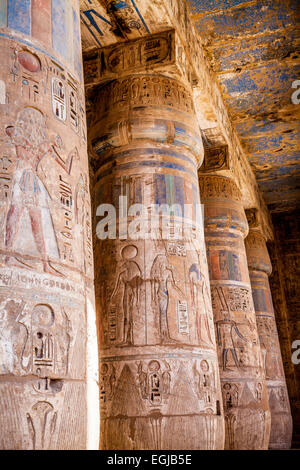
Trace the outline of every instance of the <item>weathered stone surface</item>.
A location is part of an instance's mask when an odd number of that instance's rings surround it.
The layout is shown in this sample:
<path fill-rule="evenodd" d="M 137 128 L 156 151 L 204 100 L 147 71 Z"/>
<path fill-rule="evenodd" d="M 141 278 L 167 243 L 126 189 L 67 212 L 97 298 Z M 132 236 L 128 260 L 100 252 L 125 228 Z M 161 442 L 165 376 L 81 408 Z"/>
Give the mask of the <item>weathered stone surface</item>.
<path fill-rule="evenodd" d="M 205 237 L 209 269 L 213 311 L 218 350 L 218 354 L 225 419 L 226 438 L 225 443 L 225 449 L 267 449 L 270 435 L 270 415 L 267 392 L 251 291 L 245 248 L 243 238 L 248 234 L 248 226 L 246 217 L 240 202 L 240 193 L 233 180 L 221 176 L 214 175 L 210 176 L 199 176 L 201 200 L 204 205 L 204 215 Z"/>
<path fill-rule="evenodd" d="M 206 256 L 202 226 L 197 223 L 195 205 L 200 203 L 197 173 L 197 167 L 203 160 L 203 149 L 190 93 L 180 82 L 158 75 L 144 74 L 113 81 L 99 90 L 91 120 L 89 139 L 92 148 L 91 159 L 95 172 L 94 198 L 97 206 L 104 203 L 112 203 L 117 209 L 117 219 L 119 224 L 119 197 L 124 196 L 129 209 L 134 204 L 143 204 L 147 209 L 156 204 L 177 204 L 175 215 L 170 218 L 170 236 L 164 233 L 161 226 L 155 228 L 154 237 L 142 232 L 134 238 L 127 235 L 121 237 L 118 229 L 116 239 L 95 240 L 96 298 L 101 353 L 100 370 L 100 399 L 102 411 L 101 442 L 102 449 L 222 449 L 224 445 L 224 422 L 214 333 Z M 189 224 L 188 230 L 180 237 L 177 230 L 186 217 Z M 189 203 L 192 209 L 190 215 L 177 212 Z"/>
<path fill-rule="evenodd" d="M 249 233 L 245 240 L 246 251 L 257 325 L 263 359 L 269 398 L 269 403 L 271 414 L 271 430 L 269 446 L 270 449 L 287 449 L 291 447 L 292 429 L 292 422 L 288 395 L 283 367 L 279 342 L 268 277 L 270 275 L 272 268 L 265 240 L 260 230 L 248 219 L 249 223 Z"/>
<path fill-rule="evenodd" d="M 88 302 L 93 305 L 93 272 L 88 169 L 84 97 L 81 66 L 79 14 L 76 1 L 65 1 L 64 7 L 69 16 L 62 16 L 58 2 L 39 2 L 9 1 L 5 23 L 1 25 L 1 80 L 5 87 L 1 108 L 0 203 L 0 400 L 1 427 L 0 448 L 6 449 L 86 449 L 87 412 L 86 393 L 86 308 Z M 69 27 L 72 32 L 72 39 L 66 35 Z"/>

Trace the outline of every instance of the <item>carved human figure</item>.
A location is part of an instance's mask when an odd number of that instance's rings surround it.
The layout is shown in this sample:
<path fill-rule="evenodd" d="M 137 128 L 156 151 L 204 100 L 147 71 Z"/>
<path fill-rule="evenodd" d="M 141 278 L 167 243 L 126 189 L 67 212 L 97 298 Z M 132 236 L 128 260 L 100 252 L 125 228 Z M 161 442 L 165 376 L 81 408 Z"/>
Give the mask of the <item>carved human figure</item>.
<path fill-rule="evenodd" d="M 137 308 L 139 303 L 142 280 L 142 275 L 141 270 L 138 265 L 133 259 L 137 256 L 138 250 L 134 245 L 128 245 L 122 249 L 121 256 L 125 260 L 118 273 L 117 278 L 111 297 L 111 304 L 115 301 L 118 292 L 121 287 L 123 288 L 122 308 L 123 312 L 123 330 L 122 339 L 120 344 L 124 346 L 133 344 L 133 310 Z"/>
<path fill-rule="evenodd" d="M 210 329 L 208 321 L 206 303 L 206 291 L 205 293 L 206 286 L 205 279 L 204 275 L 200 272 L 198 264 L 192 264 L 189 270 L 189 276 L 191 289 L 192 307 L 196 314 L 196 328 L 198 341 L 202 344 L 213 345 Z M 201 304 L 202 304 L 204 308 L 201 312 Z"/>
<path fill-rule="evenodd" d="M 174 343 L 177 341 L 170 337 L 168 322 L 169 290 L 168 285 L 170 283 L 180 296 L 182 299 L 184 295 L 180 288 L 176 284 L 174 274 L 174 267 L 169 262 L 165 254 L 160 254 L 156 256 L 151 269 L 151 292 L 152 300 L 159 312 L 159 327 L 161 343 Z"/>
<path fill-rule="evenodd" d="M 26 107 L 18 114 L 16 125 L 6 127 L 6 133 L 10 138 L 16 149 L 17 163 L 13 178 L 11 204 L 7 215 L 5 245 L 7 250 L 13 250 L 21 223 L 21 215 L 27 210 L 31 224 L 31 231 L 35 241 L 36 247 L 42 258 L 44 271 L 56 275 L 62 275 L 51 264 L 48 257 L 50 251 L 53 258 L 59 259 L 59 253 L 49 205 L 50 195 L 44 184 L 41 180 L 38 172 L 41 161 L 48 156 L 52 157 L 69 175 L 70 173 L 73 159 L 77 151 L 76 149 L 70 152 L 65 162 L 58 153 L 64 147 L 58 135 L 50 142 L 47 137 L 45 117 L 39 110 L 31 107 Z M 15 263 L 27 266 L 25 262 L 15 258 Z M 7 256 L 6 261 L 9 265 L 12 256 Z M 47 233 L 47 244 L 45 239 Z"/>
<path fill-rule="evenodd" d="M 235 321 L 229 319 L 229 317 L 224 317 L 224 320 L 216 321 L 217 331 L 217 340 L 218 344 L 221 348 L 222 364 L 223 370 L 230 370 L 227 366 L 228 356 L 228 352 L 230 352 L 237 368 L 239 368 L 239 361 L 236 352 L 234 341 L 234 333 L 243 341 L 247 343 L 247 339 L 241 334 Z"/>

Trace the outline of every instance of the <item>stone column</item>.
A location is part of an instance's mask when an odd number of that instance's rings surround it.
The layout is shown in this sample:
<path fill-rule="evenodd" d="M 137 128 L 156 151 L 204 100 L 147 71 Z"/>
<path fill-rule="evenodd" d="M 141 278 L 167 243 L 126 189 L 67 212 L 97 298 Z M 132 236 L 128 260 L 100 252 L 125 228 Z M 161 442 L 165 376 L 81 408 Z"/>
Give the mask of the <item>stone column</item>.
<path fill-rule="evenodd" d="M 215 175 L 204 175 L 199 177 L 201 199 L 204 206 L 204 214 L 205 238 L 210 277 L 213 310 L 219 358 L 219 362 L 225 419 L 226 438 L 225 449 L 267 449 L 270 431 L 270 414 L 268 406 L 268 399 L 252 297 L 244 242 L 244 238 L 248 232 L 248 225 L 241 201 L 241 195 L 235 183 L 231 178 Z"/>
<path fill-rule="evenodd" d="M 251 209 L 246 212 L 249 224 L 249 233 L 245 241 L 248 264 L 258 331 L 260 342 L 269 398 L 269 403 L 271 414 L 271 430 L 269 446 L 270 449 L 287 449 L 291 447 L 292 429 L 292 421 L 288 396 L 279 342 L 270 289 L 268 276 L 271 274 L 272 268 L 265 240 L 259 226 L 257 211 Z"/>
<path fill-rule="evenodd" d="M 86 131 L 78 2 L 70 0 L 37 1 L 3 0 L 0 6 L 1 57 L 0 90 L 1 123 L 0 130 L 0 234 L 0 404 L 1 430 L 0 445 L 2 449 L 85 449 L 87 444 L 86 347 L 87 312 L 93 315 L 93 277 L 88 167 L 86 147 Z"/>
<path fill-rule="evenodd" d="M 114 80 L 95 91 L 89 138 L 92 164 L 95 170 L 95 198 L 98 216 L 109 214 L 102 220 L 97 219 L 95 250 L 96 301 L 101 352 L 100 365 L 100 386 L 102 449 L 222 449 L 224 445 L 224 425 L 206 256 L 202 225 L 196 223 L 196 209 L 200 202 L 197 175 L 197 168 L 203 157 L 203 148 L 189 90 L 178 81 L 158 74 L 140 74 Z M 166 212 L 152 230 L 137 228 L 154 210 L 154 205 L 164 205 L 164 210 L 173 205 L 174 215 L 170 217 L 168 227 L 163 228 L 168 219 Z M 106 222 L 111 238 L 103 239 L 102 231 Z M 184 220 L 187 225 L 182 237 L 179 230 Z M 113 220 L 116 207 L 117 228 L 115 233 Z M 120 210 L 120 196 L 127 207 Z M 128 207 L 128 229 L 124 219 Z M 139 212 L 141 217 L 133 216 Z"/>

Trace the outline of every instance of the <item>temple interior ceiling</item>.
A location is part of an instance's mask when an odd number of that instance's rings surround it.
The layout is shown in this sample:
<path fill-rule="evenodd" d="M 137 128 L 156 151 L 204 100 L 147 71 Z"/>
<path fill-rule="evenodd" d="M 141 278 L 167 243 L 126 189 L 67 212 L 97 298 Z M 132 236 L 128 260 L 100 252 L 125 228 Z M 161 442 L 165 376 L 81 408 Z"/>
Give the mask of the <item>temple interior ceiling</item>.
<path fill-rule="evenodd" d="M 190 17 L 199 35 L 199 41 L 205 52 L 209 64 L 215 74 L 225 104 L 244 150 L 254 171 L 257 182 L 270 211 L 277 212 L 295 209 L 299 200 L 300 105 L 294 104 L 291 98 L 295 90 L 292 85 L 299 77 L 299 16 L 300 12 L 298 0 L 266 0 L 262 1 L 224 0 L 188 0 Z M 166 15 L 166 4 L 176 4 L 173 0 L 167 2 L 142 0 L 111 1 L 103 0 L 81 0 L 82 44 L 85 53 L 114 43 L 126 41 L 162 31 L 174 27 L 171 16 Z"/>

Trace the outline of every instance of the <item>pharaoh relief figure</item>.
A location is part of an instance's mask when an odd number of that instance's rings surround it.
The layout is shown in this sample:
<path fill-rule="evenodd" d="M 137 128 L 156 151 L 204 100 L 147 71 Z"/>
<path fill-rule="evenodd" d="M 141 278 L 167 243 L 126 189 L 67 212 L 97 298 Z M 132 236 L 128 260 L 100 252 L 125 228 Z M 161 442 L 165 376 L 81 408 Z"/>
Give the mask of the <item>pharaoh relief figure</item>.
<path fill-rule="evenodd" d="M 28 224 L 27 220 L 24 216 L 27 210 L 30 222 L 29 230 L 32 234 L 38 251 L 43 261 L 44 272 L 55 275 L 62 275 L 59 271 L 52 266 L 50 259 L 59 260 L 59 253 L 49 203 L 51 197 L 43 180 L 41 165 L 43 159 L 50 157 L 55 161 L 70 175 L 73 159 L 77 157 L 77 148 L 70 152 L 65 161 L 60 154 L 63 150 L 63 144 L 61 139 L 58 135 L 49 140 L 47 133 L 45 116 L 38 110 L 31 107 L 25 107 L 18 115 L 15 125 L 6 127 L 6 132 L 15 148 L 17 159 L 17 165 L 14 174 L 11 201 L 6 220 L 5 245 L 7 250 L 13 250 L 21 225 Z M 7 264 L 25 265 L 30 268 L 26 261 L 15 256 L 13 261 L 9 255 L 6 260 Z"/>

